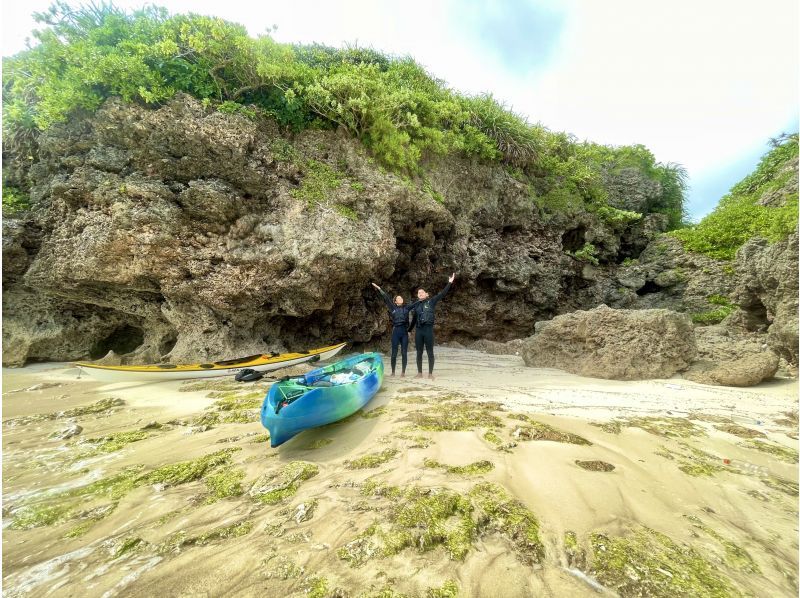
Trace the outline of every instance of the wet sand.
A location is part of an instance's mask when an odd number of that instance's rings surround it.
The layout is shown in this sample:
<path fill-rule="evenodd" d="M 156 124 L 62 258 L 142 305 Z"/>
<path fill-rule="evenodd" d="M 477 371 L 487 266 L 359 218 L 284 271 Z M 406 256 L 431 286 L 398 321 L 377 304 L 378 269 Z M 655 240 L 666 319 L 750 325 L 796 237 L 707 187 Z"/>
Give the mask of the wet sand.
<path fill-rule="evenodd" d="M 555 370 L 526 368 L 519 357 L 437 348 L 437 380 L 389 377 L 365 410 L 337 424 L 305 432 L 275 450 L 270 448 L 257 414 L 269 381 L 243 384 L 228 380 L 123 385 L 94 382 L 67 364 L 41 364 L 3 372 L 3 592 L 5 596 L 466 596 L 715 595 L 796 596 L 798 560 L 797 380 L 778 379 L 747 389 L 704 386 L 680 379 L 622 382 L 583 378 Z M 62 440 L 52 435 L 78 424 L 82 431 Z"/>

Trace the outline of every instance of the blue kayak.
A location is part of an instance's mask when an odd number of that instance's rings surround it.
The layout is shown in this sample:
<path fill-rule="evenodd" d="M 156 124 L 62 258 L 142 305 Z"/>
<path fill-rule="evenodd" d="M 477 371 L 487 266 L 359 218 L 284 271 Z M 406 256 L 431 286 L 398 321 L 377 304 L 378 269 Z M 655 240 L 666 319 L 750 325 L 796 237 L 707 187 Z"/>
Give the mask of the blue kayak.
<path fill-rule="evenodd" d="M 271 447 L 277 447 L 304 430 L 336 422 L 354 413 L 365 406 L 382 386 L 384 367 L 379 353 L 366 353 L 351 357 L 311 371 L 302 376 L 289 378 L 273 383 L 264 400 L 261 411 L 261 424 L 270 431 Z"/>

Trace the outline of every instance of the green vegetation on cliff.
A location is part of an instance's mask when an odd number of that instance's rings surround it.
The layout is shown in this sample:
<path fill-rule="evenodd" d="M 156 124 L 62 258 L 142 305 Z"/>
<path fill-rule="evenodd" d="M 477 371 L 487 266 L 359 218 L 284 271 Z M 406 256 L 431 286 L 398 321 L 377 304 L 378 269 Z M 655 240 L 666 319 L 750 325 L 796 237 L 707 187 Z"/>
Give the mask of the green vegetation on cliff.
<path fill-rule="evenodd" d="M 717 207 L 696 226 L 671 233 L 683 242 L 686 249 L 720 259 L 729 260 L 734 258 L 737 250 L 752 237 L 762 237 L 771 242 L 781 240 L 797 229 L 798 213 L 797 184 L 798 134 L 794 133 L 772 140 L 773 148 L 763 157 L 755 170 L 732 188 L 728 194 L 721 199 Z"/>
<path fill-rule="evenodd" d="M 119 96 L 127 101 L 159 106 L 182 91 L 223 112 L 257 118 L 259 114 L 271 117 L 288 130 L 341 127 L 360 140 L 384 166 L 401 173 L 420 174 L 423 159 L 436 155 L 459 155 L 507 165 L 511 174 L 529 187 L 531 198 L 547 211 L 590 210 L 615 227 L 640 219 L 642 213 L 659 212 L 667 215 L 671 229 L 681 225 L 686 173 L 678 166 L 660 164 L 644 146 L 613 148 L 576 140 L 567 134 L 551 132 L 540 124 L 533 125 L 488 94 L 467 97 L 452 90 L 409 57 L 388 56 L 372 49 L 279 44 L 265 34 L 253 40 L 243 26 L 194 14 L 169 16 L 165 9 L 152 6 L 128 13 L 105 3 L 74 9 L 57 1 L 47 12 L 35 15 L 42 28 L 33 34 L 39 44 L 3 61 L 3 101 L 4 153 L 20 156 L 34 156 L 37 133 L 73 116 L 97 110 L 107 97 Z M 634 209 L 608 200 L 607 179 L 632 168 L 657 187 L 646 203 Z"/>

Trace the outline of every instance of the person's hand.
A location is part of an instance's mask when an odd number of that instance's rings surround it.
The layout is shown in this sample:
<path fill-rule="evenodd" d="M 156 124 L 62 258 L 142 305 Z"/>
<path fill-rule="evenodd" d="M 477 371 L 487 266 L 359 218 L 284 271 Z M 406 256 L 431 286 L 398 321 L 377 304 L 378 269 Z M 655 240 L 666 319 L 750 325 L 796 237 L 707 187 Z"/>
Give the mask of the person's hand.
<path fill-rule="evenodd" d="M 452 273 L 448 280 L 449 283 L 453 283 L 455 279 L 455 273 Z"/>
<path fill-rule="evenodd" d="M 378 290 L 380 290 L 380 287 L 376 284 L 374 282 L 372 283 L 371 283 L 374 288 Z"/>

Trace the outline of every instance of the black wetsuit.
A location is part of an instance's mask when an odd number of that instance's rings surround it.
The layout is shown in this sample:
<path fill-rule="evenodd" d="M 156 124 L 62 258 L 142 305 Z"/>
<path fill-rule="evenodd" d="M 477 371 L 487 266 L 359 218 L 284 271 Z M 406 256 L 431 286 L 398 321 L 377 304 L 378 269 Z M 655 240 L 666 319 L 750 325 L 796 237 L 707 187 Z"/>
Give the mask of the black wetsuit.
<path fill-rule="evenodd" d="M 409 316 L 417 301 L 407 305 L 397 306 L 388 295 L 381 289 L 378 290 L 387 307 L 393 324 L 393 328 L 391 342 L 392 351 L 391 356 L 391 370 L 393 374 L 395 373 L 398 348 L 402 348 L 401 356 L 402 366 L 402 371 L 404 374 L 407 366 L 407 356 L 409 325 Z"/>
<path fill-rule="evenodd" d="M 434 341 L 433 328 L 435 316 L 435 309 L 436 305 L 447 293 L 451 287 L 451 283 L 448 282 L 444 289 L 438 294 L 425 300 L 413 303 L 412 316 L 412 320 L 408 331 L 411 331 L 416 325 L 417 329 L 415 338 L 417 357 L 417 363 L 418 373 L 422 373 L 422 360 L 423 348 L 427 352 L 428 360 L 429 374 L 432 374 L 434 367 Z"/>

